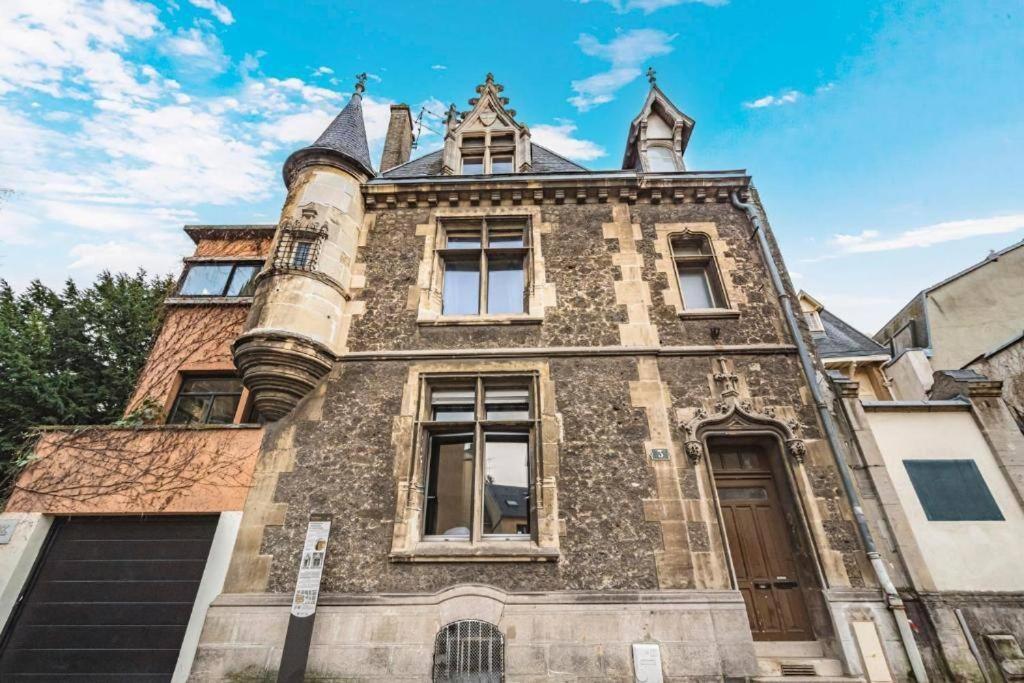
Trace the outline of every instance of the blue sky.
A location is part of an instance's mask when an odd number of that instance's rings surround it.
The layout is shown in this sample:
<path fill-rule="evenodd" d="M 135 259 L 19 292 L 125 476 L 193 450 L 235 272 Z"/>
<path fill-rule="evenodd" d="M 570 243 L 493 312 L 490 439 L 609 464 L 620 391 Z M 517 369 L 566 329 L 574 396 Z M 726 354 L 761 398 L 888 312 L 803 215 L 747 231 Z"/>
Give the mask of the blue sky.
<path fill-rule="evenodd" d="M 487 71 L 492 71 L 536 140 L 592 168 L 618 168 L 629 122 L 646 96 L 645 67 L 655 67 L 660 87 L 698 122 L 686 157 L 690 170 L 745 168 L 754 175 L 795 282 L 870 334 L 916 291 L 1024 236 L 1024 10 L 1019 1 L 909 2 L 742 0 L 612 0 L 479 3 L 193 0 L 153 3 L 136 0 L 5 0 L 0 3 L 0 189 L 0 250 L 0 276 L 21 288 L 34 277 L 56 286 L 69 276 L 86 283 L 102 268 L 175 272 L 190 249 L 182 223 L 275 223 L 284 195 L 279 166 L 290 151 L 311 141 L 345 102 L 356 72 L 370 73 L 365 111 L 376 162 L 390 103 L 402 101 L 427 110 L 426 124 L 451 101 L 463 109 Z M 435 149 L 441 140 L 425 128 L 419 152 Z"/>

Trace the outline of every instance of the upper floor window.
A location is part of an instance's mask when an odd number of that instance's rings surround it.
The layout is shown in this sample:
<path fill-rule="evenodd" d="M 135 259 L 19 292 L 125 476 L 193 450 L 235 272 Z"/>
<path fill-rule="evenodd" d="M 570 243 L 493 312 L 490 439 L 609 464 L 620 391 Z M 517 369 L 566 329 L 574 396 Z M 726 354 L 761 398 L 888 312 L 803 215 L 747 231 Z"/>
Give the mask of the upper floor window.
<path fill-rule="evenodd" d="M 680 170 L 677 160 L 677 155 L 671 148 L 658 145 L 651 145 L 647 151 L 647 155 L 649 171 L 654 172 L 672 172 Z"/>
<path fill-rule="evenodd" d="M 211 376 L 185 376 L 169 417 L 168 423 L 177 424 L 230 424 L 234 422 L 242 394 L 242 384 L 240 379 L 234 376 L 215 375 Z"/>
<path fill-rule="evenodd" d="M 476 541 L 489 538 L 530 539 L 532 530 L 531 496 L 532 460 L 537 418 L 532 378 L 528 377 L 474 377 L 440 379 L 429 384 L 421 422 L 425 431 L 426 500 L 423 533 L 426 539 Z"/>
<path fill-rule="evenodd" d="M 809 331 L 814 332 L 824 332 L 824 327 L 820 315 L 817 311 L 812 310 L 810 311 L 805 311 L 804 314 L 805 319 L 808 325 Z"/>
<path fill-rule="evenodd" d="M 529 254 L 526 220 L 519 218 L 507 219 L 487 218 L 473 221 L 450 221 L 442 224 L 441 247 L 438 251 L 443 270 L 442 293 L 442 315 L 452 316 L 490 314 L 522 314 L 526 309 L 526 264 Z"/>
<path fill-rule="evenodd" d="M 202 296 L 231 297 L 252 296 L 254 287 L 254 279 L 262 267 L 262 262 L 199 262 L 189 264 L 178 293 L 181 296 Z"/>
<path fill-rule="evenodd" d="M 672 255 L 675 264 L 684 311 L 727 308 L 715 260 L 707 237 L 702 235 L 685 235 L 671 238 Z"/>
<path fill-rule="evenodd" d="M 462 159 L 462 174 L 467 175 L 500 174 L 515 173 L 515 136 L 511 133 L 488 133 L 483 135 L 465 135 L 462 139 L 461 155 Z"/>

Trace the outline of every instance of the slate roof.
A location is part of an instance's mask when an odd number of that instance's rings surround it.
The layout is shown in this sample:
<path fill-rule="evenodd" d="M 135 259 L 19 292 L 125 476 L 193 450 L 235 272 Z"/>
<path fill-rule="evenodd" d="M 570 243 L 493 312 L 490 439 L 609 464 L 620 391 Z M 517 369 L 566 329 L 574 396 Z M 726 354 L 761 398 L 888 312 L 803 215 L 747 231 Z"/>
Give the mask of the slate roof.
<path fill-rule="evenodd" d="M 382 178 L 409 178 L 441 175 L 443 150 L 437 150 L 389 170 L 382 174 Z M 532 165 L 531 173 L 569 173 L 587 172 L 587 169 L 575 163 L 536 143 L 531 143 Z"/>
<path fill-rule="evenodd" d="M 339 153 L 349 161 L 354 163 L 372 178 L 375 174 L 370 157 L 361 103 L 362 97 L 357 91 L 338 115 L 312 144 L 293 153 L 285 163 L 285 174 L 287 178 L 289 166 L 303 156 L 320 151 Z"/>
<path fill-rule="evenodd" d="M 487 493 L 498 505 L 502 518 L 510 518 L 527 517 L 529 501 L 528 495 L 529 488 L 488 483 L 486 487 Z"/>
<path fill-rule="evenodd" d="M 818 313 L 824 329 L 824 333 L 812 333 L 813 342 L 818 353 L 822 358 L 833 358 L 860 357 L 882 355 L 889 355 L 889 350 L 825 309 L 821 309 Z"/>

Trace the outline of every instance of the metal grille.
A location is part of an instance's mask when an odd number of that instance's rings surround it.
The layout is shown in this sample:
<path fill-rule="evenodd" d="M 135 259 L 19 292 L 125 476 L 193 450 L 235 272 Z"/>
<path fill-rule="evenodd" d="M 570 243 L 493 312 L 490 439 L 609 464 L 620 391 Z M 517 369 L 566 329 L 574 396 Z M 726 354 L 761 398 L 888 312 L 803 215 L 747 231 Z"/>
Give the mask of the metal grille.
<path fill-rule="evenodd" d="M 504 638 L 496 626 L 479 620 L 461 620 L 447 625 L 440 630 L 435 640 L 432 680 L 436 682 L 467 683 L 504 683 Z"/>
<path fill-rule="evenodd" d="M 787 663 L 781 663 L 781 676 L 817 676 L 816 671 L 813 664 Z"/>

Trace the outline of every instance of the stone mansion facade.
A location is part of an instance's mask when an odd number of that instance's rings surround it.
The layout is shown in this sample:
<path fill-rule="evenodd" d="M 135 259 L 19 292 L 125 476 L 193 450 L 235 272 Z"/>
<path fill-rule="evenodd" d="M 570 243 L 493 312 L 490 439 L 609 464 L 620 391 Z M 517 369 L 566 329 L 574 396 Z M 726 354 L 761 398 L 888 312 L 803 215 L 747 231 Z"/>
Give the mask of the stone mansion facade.
<path fill-rule="evenodd" d="M 370 160 L 361 108 L 362 85 L 318 140 L 292 154 L 283 167 L 287 196 L 278 225 L 187 226 L 195 246 L 130 410 L 156 402 L 167 419 L 146 427 L 45 431 L 3 518 L 15 522 L 11 543 L 0 548 L 4 571 L 0 679 L 50 680 L 85 672 L 95 680 L 256 681 L 276 679 L 284 659 L 298 657 L 309 680 L 872 681 L 946 680 L 950 671 L 929 640 L 928 617 L 902 580 L 902 558 L 874 504 L 877 494 L 854 453 L 851 428 L 843 419 L 755 188 L 745 171 L 690 171 L 683 159 L 695 123 L 654 82 L 628 127 L 621 169 L 590 171 L 537 144 L 490 74 L 463 110 L 448 110 L 443 148 L 412 160 L 413 124 L 408 106 L 394 105 L 379 169 Z M 316 520 L 329 520 L 329 533 L 311 546 L 307 535 Z M 101 630 L 119 643 L 109 655 Z"/>

